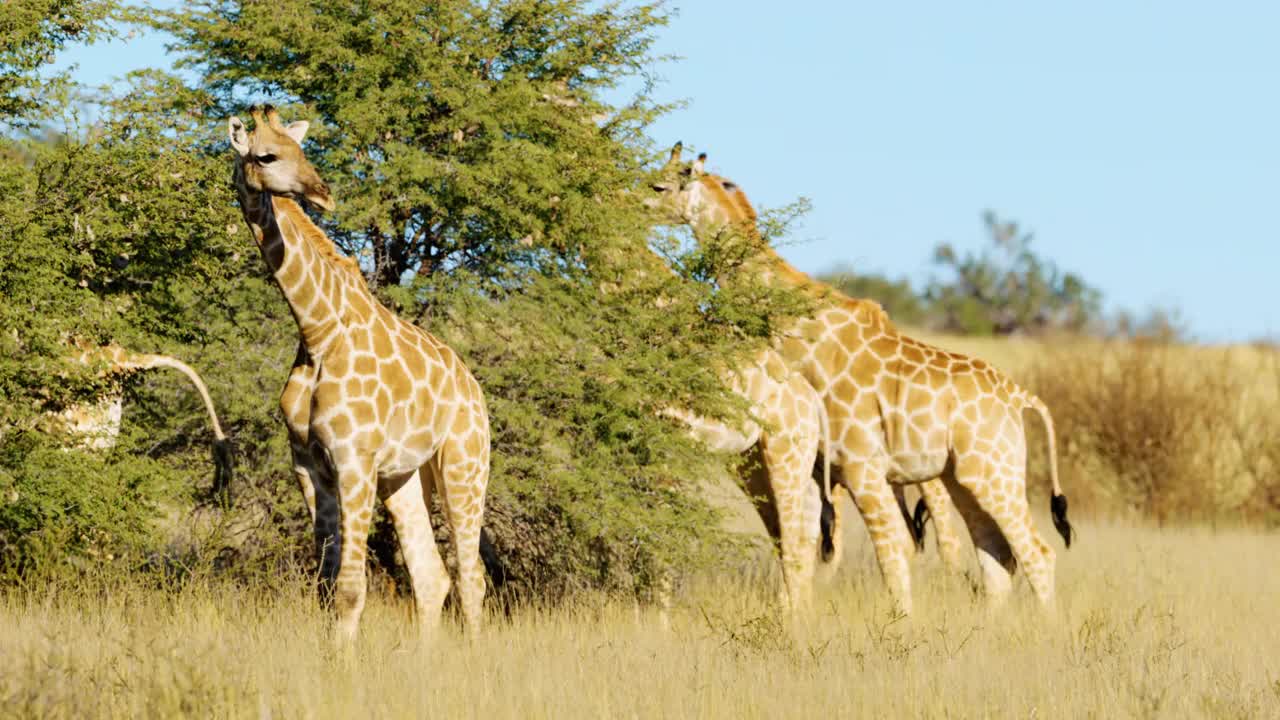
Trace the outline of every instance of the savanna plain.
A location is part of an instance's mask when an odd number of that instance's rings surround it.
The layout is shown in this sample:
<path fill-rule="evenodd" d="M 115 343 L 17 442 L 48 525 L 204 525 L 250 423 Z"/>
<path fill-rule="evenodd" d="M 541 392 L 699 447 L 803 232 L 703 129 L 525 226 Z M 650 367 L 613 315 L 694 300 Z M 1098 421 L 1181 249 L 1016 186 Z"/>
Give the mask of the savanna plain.
<path fill-rule="evenodd" d="M 1087 477 L 1091 463 L 1071 459 L 1074 445 L 1104 446 L 1081 436 L 1069 406 L 1058 412 L 1066 491 L 1079 497 L 1076 543 L 1065 550 L 1042 514 L 1037 526 L 1058 552 L 1056 608 L 1042 610 L 1020 578 L 1007 603 L 990 607 L 978 587 L 975 561 L 963 573 L 948 573 L 932 545 L 913 562 L 915 611 L 909 618 L 894 614 L 857 515 L 849 507 L 844 564 L 818 585 L 812 609 L 785 616 L 774 605 L 779 579 L 769 552 L 685 579 L 666 623 L 653 608 L 623 600 L 585 595 L 557 606 L 493 612 L 480 636 L 468 639 L 453 616 L 425 643 L 412 624 L 411 601 L 396 593 L 372 592 L 357 645 L 348 651 L 336 650 L 306 573 L 283 576 L 270 588 L 232 584 L 215 574 L 193 574 L 178 585 L 128 576 L 99 580 L 53 581 L 7 589 L 0 596 L 0 715 L 7 717 L 706 717 L 813 717 L 1280 718 L 1280 539 L 1268 522 L 1230 522 L 1231 511 L 1200 521 L 1182 507 L 1168 509 L 1169 522 L 1123 510 L 1118 494 L 1134 495 L 1143 488 L 1114 477 Z M 1232 361 L 1174 364 L 1196 374 L 1187 386 L 1201 389 L 1215 377 L 1246 378 L 1245 391 L 1229 396 L 1272 407 L 1273 376 L 1247 354 Z M 1052 396 L 1046 377 L 1073 378 L 1069 360 L 1047 376 L 1009 345 L 971 348 L 1039 380 L 1039 392 Z M 1171 371 L 1155 356 L 1115 369 L 1126 388 Z M 1218 491 L 1229 499 L 1234 476 L 1215 454 Z M 1156 485 L 1150 492 L 1185 499 L 1209 495 Z M 1266 415 L 1242 416 L 1242 427 L 1271 428 Z M 735 520 L 749 531 L 753 521 L 739 496 Z M 1032 454 L 1032 486 L 1044 484 L 1042 461 Z M 1239 407 L 1224 405 L 1220 429 Z M 1047 505 L 1037 490 L 1031 502 L 1038 513 Z M 1140 419 L 1142 410 L 1104 407 Z M 1127 402 L 1103 387 L 1104 402 Z M 1158 381 L 1162 388 L 1178 387 L 1171 374 Z M 1192 451 L 1181 465 L 1198 463 Z"/>

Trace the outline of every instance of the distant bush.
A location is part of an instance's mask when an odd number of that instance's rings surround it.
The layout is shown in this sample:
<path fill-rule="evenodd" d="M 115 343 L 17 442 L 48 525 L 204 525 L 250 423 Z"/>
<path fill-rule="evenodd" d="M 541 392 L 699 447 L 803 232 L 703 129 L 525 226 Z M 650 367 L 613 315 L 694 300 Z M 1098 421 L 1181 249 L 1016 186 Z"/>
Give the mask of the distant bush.
<path fill-rule="evenodd" d="M 1143 319 L 1124 312 L 1108 324 L 1101 313 L 1102 294 L 1077 274 L 1060 271 L 1054 262 L 1032 250 L 1033 235 L 987 210 L 982 219 L 990 244 L 976 252 L 963 252 L 947 242 L 937 245 L 931 261 L 943 274 L 933 277 L 924 288 L 918 289 L 906 278 L 893 279 L 879 274 L 862 274 L 840 264 L 817 277 L 852 297 L 873 299 L 882 305 L 896 324 L 977 336 L 1043 333 L 1056 331 L 1101 333 L 1127 336 L 1153 336 L 1157 334 L 1170 339 L 1182 336 L 1175 330 L 1176 312 L 1155 310 Z"/>
<path fill-rule="evenodd" d="M 1280 466 L 1280 438 L 1276 427 L 1280 366 L 1276 354 L 1242 356 L 1240 351 L 1188 347 L 1147 341 L 1099 344 L 1086 351 L 1073 347 L 1048 355 L 1030 369 L 1030 386 L 1048 404 L 1055 420 L 1064 485 L 1073 498 L 1100 513 L 1149 517 L 1160 523 L 1191 521 L 1280 521 L 1280 483 L 1275 479 Z"/>

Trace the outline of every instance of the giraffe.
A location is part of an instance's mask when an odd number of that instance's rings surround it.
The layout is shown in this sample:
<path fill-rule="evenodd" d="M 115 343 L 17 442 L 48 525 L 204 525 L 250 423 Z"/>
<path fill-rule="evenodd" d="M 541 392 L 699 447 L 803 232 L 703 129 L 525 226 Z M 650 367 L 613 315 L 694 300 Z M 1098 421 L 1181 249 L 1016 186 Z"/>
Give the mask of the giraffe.
<path fill-rule="evenodd" d="M 664 408 L 658 413 L 681 422 L 695 439 L 710 452 L 748 456 L 742 467 L 741 479 L 753 505 L 775 543 L 781 565 L 783 585 L 779 598 L 784 609 L 803 609 L 811 603 L 815 560 L 818 556 L 820 515 L 829 504 L 810 476 L 826 433 L 826 417 L 817 393 L 800 374 L 791 370 L 775 350 L 766 347 L 744 364 L 719 368 L 719 375 L 731 391 L 746 401 L 751 418 L 740 425 L 698 415 L 682 408 Z M 644 247 L 636 251 L 640 269 L 634 276 L 641 279 L 671 273 L 671 268 L 650 248 Z M 611 293 L 622 289 L 615 283 L 602 283 L 602 292 Z M 663 608 L 669 603 L 666 586 L 660 594 Z M 660 297 L 655 304 L 659 307 L 668 307 L 670 300 Z"/>
<path fill-rule="evenodd" d="M 215 463 L 214 492 L 228 492 L 233 472 L 233 461 L 230 443 L 223 431 L 208 389 L 199 374 L 187 364 L 171 356 L 132 352 L 114 343 L 98 346 L 77 338 L 68 341 L 73 351 L 68 358 L 74 363 L 98 370 L 98 376 L 118 380 L 132 373 L 155 368 L 173 368 L 186 376 L 200 396 L 208 414 L 214 435 L 213 455 Z M 120 431 L 123 412 L 123 392 L 116 387 L 90 404 L 72 404 L 57 414 L 57 423 L 62 431 L 74 438 L 76 446 L 92 450 L 109 450 L 114 446 Z"/>
<path fill-rule="evenodd" d="M 298 325 L 301 343 L 280 400 L 289 436 L 296 475 L 314 522 L 324 597 L 332 599 L 336 615 L 335 637 L 341 644 L 355 639 L 367 592 L 365 562 L 375 494 L 382 499 L 392 519 L 412 586 L 421 635 L 428 638 L 437 626 L 451 582 L 434 540 L 427 508 L 433 491 L 440 497 L 457 556 L 457 590 L 468 632 L 479 630 L 485 586 L 479 548 L 489 464 L 489 421 L 481 387 L 454 351 L 422 329 L 399 318 L 373 298 L 353 261 L 341 255 L 295 200 L 332 211 L 334 204 L 329 191 L 299 146 L 309 126 L 305 120 L 282 125 L 277 112 L 268 106 L 252 109 L 253 131 L 236 116 L 227 125 L 235 154 L 234 183 L 245 220 Z"/>
<path fill-rule="evenodd" d="M 883 576 L 899 609 L 911 611 L 908 535 L 900 486 L 919 483 L 942 537 L 949 511 L 934 480 L 939 478 L 970 531 L 988 596 L 997 603 L 1009 593 L 1016 565 L 1020 562 L 1036 596 L 1046 608 L 1053 603 L 1055 553 L 1035 531 L 1026 498 L 1024 410 L 1035 410 L 1047 429 L 1052 487 L 1051 509 L 1054 525 L 1069 548 L 1072 532 L 1057 473 L 1055 439 L 1051 416 L 1042 402 L 984 361 L 941 350 L 900 333 L 877 303 L 849 298 L 791 266 L 760 238 L 754 209 L 736 183 L 705 171 L 705 153 L 688 166 L 680 165 L 677 145 L 662 181 L 652 187 L 672 221 L 689 224 L 700 243 L 737 239 L 759 249 L 745 269 L 766 282 L 797 288 L 817 300 L 818 309 L 785 332 L 777 344 L 784 358 L 803 373 L 823 399 L 830 425 L 832 462 L 840 482 L 849 490 L 867 525 Z"/>

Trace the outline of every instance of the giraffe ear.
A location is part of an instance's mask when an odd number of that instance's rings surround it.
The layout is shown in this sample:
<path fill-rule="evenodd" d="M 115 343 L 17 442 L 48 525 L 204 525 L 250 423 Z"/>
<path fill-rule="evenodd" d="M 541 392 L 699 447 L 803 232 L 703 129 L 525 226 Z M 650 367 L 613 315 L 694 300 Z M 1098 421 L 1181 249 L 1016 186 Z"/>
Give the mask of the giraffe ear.
<path fill-rule="evenodd" d="M 284 128 L 284 132 L 297 143 L 301 145 L 304 138 L 309 127 L 309 121 L 295 121 Z"/>
<path fill-rule="evenodd" d="M 249 145 L 246 128 L 242 121 L 238 117 L 234 116 L 229 119 L 228 128 L 230 142 L 234 150 L 242 157 L 248 155 L 249 151 Z"/>
<path fill-rule="evenodd" d="M 696 177 L 702 175 L 704 172 L 704 167 L 707 156 L 706 153 L 701 153 L 691 167 L 692 175 Z"/>

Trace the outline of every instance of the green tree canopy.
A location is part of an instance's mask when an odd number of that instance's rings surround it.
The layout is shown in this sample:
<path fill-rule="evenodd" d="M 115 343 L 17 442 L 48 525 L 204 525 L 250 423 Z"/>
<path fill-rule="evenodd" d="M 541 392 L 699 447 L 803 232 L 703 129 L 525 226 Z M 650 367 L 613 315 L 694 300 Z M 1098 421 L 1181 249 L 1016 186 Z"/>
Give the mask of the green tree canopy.
<path fill-rule="evenodd" d="M 743 407 L 723 387 L 720 370 L 761 346 L 788 300 L 778 294 L 722 290 L 707 281 L 716 258 L 690 258 L 671 273 L 642 272 L 651 246 L 673 247 L 655 236 L 639 200 L 652 155 L 643 131 L 663 110 L 643 80 L 652 69 L 651 44 L 667 18 L 663 3 L 559 1 L 198 2 L 170 12 L 129 11 L 176 36 L 183 78 L 148 70 L 131 77 L 129 91 L 102 99 L 93 126 L 6 142 L 3 211 L 16 230 L 6 236 L 0 317 L 17 331 L 1 339 L 19 353 L 0 359 L 0 388 L 28 420 L 58 405 L 47 390 L 59 365 L 59 338 L 68 332 L 180 356 L 203 371 L 243 457 L 235 506 L 209 534 L 187 539 L 191 549 L 218 555 L 232 568 L 266 567 L 283 557 L 262 548 L 311 551 L 275 405 L 298 335 L 235 208 L 225 119 L 252 101 L 271 100 L 290 118 L 313 121 L 306 150 L 334 191 L 338 212 L 318 220 L 340 246 L 357 258 L 378 295 L 458 349 L 486 390 L 495 435 L 488 521 L 518 589 L 546 597 L 585 586 L 642 591 L 660 568 L 718 556 L 727 546 L 700 485 L 728 470 L 734 459 L 711 457 L 657 410 L 675 404 L 708 414 L 742 418 Z M 145 517 L 188 503 L 199 456 L 198 406 L 166 379 L 148 379 L 128 385 L 125 440 L 108 457 L 82 457 L 85 466 L 121 469 L 115 482 L 87 487 L 82 503 L 127 503 Z M 0 479 L 23 501 L 0 508 L 0 535 L 40 530 L 53 538 L 107 515 L 73 512 L 75 523 L 41 503 L 33 457 L 74 458 L 80 454 L 36 454 L 49 445 L 15 415 L 0 438 Z M 143 461 L 164 469 L 165 483 L 141 483 Z M 604 100 L 629 82 L 640 89 L 620 106 Z M 73 399 L 95 390 L 82 385 L 65 391 Z M 124 498 L 119 486 L 140 488 Z"/>

